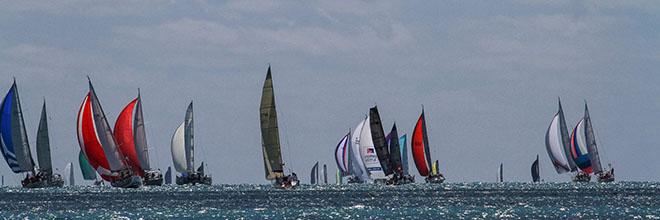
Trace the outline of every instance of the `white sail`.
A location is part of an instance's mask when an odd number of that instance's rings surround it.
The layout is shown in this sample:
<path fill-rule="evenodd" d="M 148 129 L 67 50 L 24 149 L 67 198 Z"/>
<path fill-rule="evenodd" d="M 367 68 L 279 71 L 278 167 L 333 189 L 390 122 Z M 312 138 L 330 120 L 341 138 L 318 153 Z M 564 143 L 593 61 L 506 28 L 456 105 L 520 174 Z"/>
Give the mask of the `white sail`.
<path fill-rule="evenodd" d="M 556 114 L 551 123 L 548 129 L 546 136 L 546 146 L 548 153 L 557 173 L 564 173 L 570 171 L 569 164 L 565 155 L 566 155 L 564 151 L 565 148 L 561 133 L 560 121 L 560 115 Z"/>
<path fill-rule="evenodd" d="M 365 126 L 363 126 L 360 135 L 360 152 L 362 160 L 364 164 L 369 175 L 370 179 L 374 180 L 379 179 L 384 179 L 386 178 L 378 158 L 376 152 L 373 141 L 370 127 L 365 123 Z M 369 117 L 366 118 L 365 122 L 369 121 Z"/>
<path fill-rule="evenodd" d="M 176 130 L 172 138 L 171 145 L 171 149 L 174 166 L 177 171 L 181 173 L 187 173 L 187 164 L 185 148 L 185 139 L 184 134 L 185 126 L 185 122 L 182 122 L 180 126 Z"/>
<path fill-rule="evenodd" d="M 351 150 L 352 165 L 351 169 L 353 170 L 352 173 L 361 180 L 364 181 L 368 179 L 368 173 L 363 162 L 361 158 L 360 147 L 360 136 L 362 128 L 366 121 L 367 120 L 362 120 L 356 127 L 353 132 Z"/>

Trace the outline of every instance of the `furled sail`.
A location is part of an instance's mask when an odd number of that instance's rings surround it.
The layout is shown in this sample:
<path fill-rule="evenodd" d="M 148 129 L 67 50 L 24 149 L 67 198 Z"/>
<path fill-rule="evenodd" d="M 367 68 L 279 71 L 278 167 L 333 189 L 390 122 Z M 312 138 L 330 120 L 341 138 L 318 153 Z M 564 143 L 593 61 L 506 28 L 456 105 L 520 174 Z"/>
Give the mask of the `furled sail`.
<path fill-rule="evenodd" d="M 310 179 L 310 184 L 317 184 L 319 179 L 319 174 L 318 169 L 319 165 L 317 161 L 313 166 L 311 170 Z"/>
<path fill-rule="evenodd" d="M 393 172 L 388 148 L 383 129 L 382 124 L 378 111 L 376 106 L 370 109 L 370 126 L 371 134 L 375 150 L 379 161 L 383 171 L 385 175 L 391 175 Z"/>
<path fill-rule="evenodd" d="M 34 170 L 34 162 L 32 158 L 29 145 L 21 106 L 16 82 L 15 81 L 5 97 L 0 108 L 1 112 L 0 117 L 0 136 L 2 147 L 2 153 L 9 166 L 14 173 L 18 173 L 32 171 Z"/>
<path fill-rule="evenodd" d="M 601 164 L 597 146 L 595 136 L 590 118 L 589 111 L 585 100 L 585 111 L 584 120 L 585 134 L 585 138 L 593 171 L 593 172 L 597 174 L 603 172 L 602 166 Z"/>
<path fill-rule="evenodd" d="M 369 177 L 364 163 L 360 151 L 361 150 L 360 143 L 360 136 L 362 129 L 366 122 L 366 118 L 359 123 L 354 130 L 353 135 L 351 138 L 350 154 L 351 162 L 352 174 L 357 177 L 362 181 L 366 181 Z"/>
<path fill-rule="evenodd" d="M 394 124 L 389 134 L 388 135 L 390 141 L 388 141 L 389 149 L 389 154 L 390 164 L 392 171 L 392 172 L 396 173 L 400 176 L 403 175 L 402 159 L 401 156 L 398 134 L 396 126 L 396 124 Z"/>
<path fill-rule="evenodd" d="M 532 164 L 531 169 L 531 173 L 533 181 L 534 182 L 538 182 L 540 181 L 540 177 L 539 160 L 539 156 L 537 155 L 536 159 Z"/>
<path fill-rule="evenodd" d="M 564 152 L 570 145 L 570 143 L 563 112 L 561 105 L 561 102 L 559 102 L 559 109 L 553 118 L 547 131 L 545 139 L 546 141 L 546 149 L 551 160 L 554 166 L 557 173 L 563 173 L 568 172 L 575 169 L 575 167 L 571 167 L 571 163 L 574 161 Z"/>
<path fill-rule="evenodd" d="M 349 165 L 350 157 L 350 153 L 349 155 L 350 147 L 350 132 L 344 136 L 340 141 L 337 146 L 335 150 L 335 158 L 338 168 L 343 176 L 351 175 L 350 170 L 350 163 Z"/>
<path fill-rule="evenodd" d="M 424 112 L 422 108 L 422 112 L 417 122 L 413 131 L 411 144 L 412 150 L 412 155 L 416 166 L 421 176 L 428 176 L 431 168 L 431 163 L 430 150 L 428 142 Z"/>
<path fill-rule="evenodd" d="M 177 171 L 184 174 L 188 174 L 194 172 L 193 150 L 194 146 L 193 133 L 193 105 L 192 100 L 187 108 L 185 120 L 179 126 L 176 130 L 172 138 L 171 145 L 171 149 L 174 166 Z"/>
<path fill-rule="evenodd" d="M 78 115 L 77 126 L 77 132 L 80 147 L 91 165 L 105 180 L 109 181 L 116 175 L 116 171 L 124 170 L 128 168 L 124 161 L 124 157 L 119 150 L 116 143 L 111 129 L 92 85 L 90 80 L 89 85 L 89 91 L 82 104 Z"/>
<path fill-rule="evenodd" d="M 96 173 L 93 167 L 91 166 L 86 157 L 81 150 L 79 153 L 79 164 L 83 177 L 84 180 L 92 180 L 96 179 Z"/>
<path fill-rule="evenodd" d="M 52 174 L 52 169 L 51 154 L 49 140 L 47 119 L 46 106 L 45 99 L 42 107 L 41 118 L 38 126 L 37 137 L 36 146 L 37 144 L 37 158 L 39 163 L 39 167 L 40 171 L 48 174 Z"/>
<path fill-rule="evenodd" d="M 498 170 L 498 178 L 499 182 L 503 182 L 503 164 L 501 163 Z"/>
<path fill-rule="evenodd" d="M 273 180 L 284 176 L 283 171 L 283 163 L 280 144 L 276 109 L 274 92 L 270 66 L 269 65 L 266 78 L 263 86 L 260 107 L 260 120 L 262 139 L 262 148 L 265 170 L 266 179 Z"/>
<path fill-rule="evenodd" d="M 150 170 L 146 137 L 144 125 L 144 120 L 142 111 L 140 94 L 138 92 L 138 97 L 130 102 L 121 112 L 116 121 L 114 131 L 114 135 L 118 145 L 123 155 L 127 158 L 127 162 L 136 174 L 143 176 L 145 170 Z"/>
<path fill-rule="evenodd" d="M 165 184 L 171 184 L 172 182 L 172 172 L 171 167 L 168 166 L 168 168 L 165 174 Z"/>
<path fill-rule="evenodd" d="M 378 179 L 385 179 L 385 174 L 383 173 L 383 169 L 375 150 L 371 131 L 371 127 L 369 124 L 370 120 L 368 116 L 360 133 L 360 152 L 362 160 L 367 171 L 369 175 L 369 178 L 373 180 Z"/>
<path fill-rule="evenodd" d="M 409 175 L 408 157 L 407 150 L 407 135 L 405 134 L 399 138 L 399 142 L 401 155 L 401 160 L 403 172 L 404 175 Z"/>
<path fill-rule="evenodd" d="M 576 165 L 584 172 L 588 173 L 592 173 L 592 167 L 590 157 L 587 146 L 587 142 L 585 128 L 585 122 L 584 118 L 578 122 L 571 135 L 571 153 L 573 161 L 575 161 Z"/>

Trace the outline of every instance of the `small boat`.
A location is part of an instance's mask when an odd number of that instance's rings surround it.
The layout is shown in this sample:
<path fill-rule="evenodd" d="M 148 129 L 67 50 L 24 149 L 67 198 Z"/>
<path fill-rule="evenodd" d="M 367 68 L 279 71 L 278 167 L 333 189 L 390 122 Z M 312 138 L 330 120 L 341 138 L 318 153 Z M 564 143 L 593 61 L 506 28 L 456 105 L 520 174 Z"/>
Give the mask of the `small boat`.
<path fill-rule="evenodd" d="M 400 142 L 396 126 L 395 122 L 390 132 L 385 138 L 386 142 L 388 147 L 389 145 L 388 154 L 390 165 L 392 171 L 392 175 L 386 184 L 393 185 L 399 185 L 406 184 L 414 182 L 415 180 L 404 174 L 403 166 L 403 162 L 401 152 Z"/>
<path fill-rule="evenodd" d="M 594 173 L 597 177 L 597 182 L 610 182 L 614 181 L 614 174 L 612 166 L 607 170 L 603 170 L 600 160 L 598 149 L 586 101 L 585 102 L 585 112 L 583 118 L 578 123 L 574 129 L 571 138 L 572 149 L 571 153 L 576 163 L 581 170 L 584 176 L 588 176 L 590 173 Z"/>
<path fill-rule="evenodd" d="M 445 179 L 444 175 L 439 172 L 438 168 L 438 164 L 439 164 L 437 160 L 432 164 L 430 149 L 427 132 L 425 116 L 424 110 L 422 107 L 422 112 L 417 122 L 413 131 L 411 144 L 412 146 L 412 154 L 415 164 L 420 175 L 426 177 L 426 183 L 443 183 Z"/>
<path fill-rule="evenodd" d="M 263 86 L 260 107 L 260 122 L 262 141 L 262 148 L 265 173 L 265 178 L 268 180 L 273 181 L 274 186 L 278 188 L 286 189 L 295 187 L 299 185 L 299 181 L 296 174 L 285 175 L 284 170 L 284 165 L 279 138 L 279 133 L 276 108 L 274 91 L 270 65 L 267 71 L 267 75 Z"/>
<path fill-rule="evenodd" d="M 325 163 L 323 166 L 323 183 L 327 185 L 328 183 L 328 176 L 327 167 Z"/>
<path fill-rule="evenodd" d="M 348 183 L 361 183 L 360 177 L 361 173 L 361 169 L 356 166 L 358 166 L 357 162 L 354 158 L 353 148 L 351 138 L 351 132 L 349 131 L 339 142 L 335 149 L 335 159 L 338 168 L 338 172 L 337 181 L 341 183 L 343 177 L 348 177 Z"/>
<path fill-rule="evenodd" d="M 193 103 L 191 100 L 186 112 L 185 119 L 178 127 L 175 131 L 171 141 L 171 151 L 175 170 L 181 174 L 176 176 L 176 185 L 194 184 L 193 185 L 199 184 L 212 185 L 212 177 L 204 174 L 204 166 L 203 162 L 197 170 L 195 170 L 194 157 L 194 132 Z"/>
<path fill-rule="evenodd" d="M 102 185 L 104 180 L 100 179 L 102 180 L 97 179 L 96 171 L 94 169 L 89 163 L 85 155 L 80 150 L 79 155 L 79 164 L 83 177 L 84 180 L 94 180 L 94 185 Z"/>
<path fill-rule="evenodd" d="M 588 182 L 591 178 L 587 175 L 586 177 L 583 172 L 579 171 L 578 167 L 572 156 L 571 151 L 572 147 L 571 142 L 571 137 L 569 134 L 560 99 L 558 99 L 558 111 L 554 116 L 546 132 L 545 141 L 546 149 L 550 159 L 557 173 L 561 174 L 569 172 L 577 172 L 577 174 L 572 177 L 573 181 L 578 182 Z"/>
<path fill-rule="evenodd" d="M 163 181 L 163 176 L 159 170 L 152 170 L 150 167 L 148 150 L 141 99 L 140 93 L 138 89 L 138 96 L 127 105 L 121 112 L 116 121 L 114 131 L 114 136 L 117 142 L 119 149 L 126 158 L 128 165 L 132 168 L 133 172 L 143 178 L 144 185 L 162 185 Z"/>
<path fill-rule="evenodd" d="M 30 149 L 17 87 L 15 79 L 13 84 L 2 102 L 0 109 L 0 138 L 2 147 L 0 149 L 11 170 L 15 173 L 27 173 L 26 178 L 20 182 L 24 188 L 62 187 L 64 182 L 61 176 L 52 172 L 52 167 L 48 134 L 45 101 L 42 109 L 41 118 L 38 129 L 37 140 L 37 157 L 40 167 L 36 167 L 33 160 Z"/>
<path fill-rule="evenodd" d="M 317 161 L 313 166 L 311 170 L 310 179 L 310 185 L 315 185 L 319 183 L 319 164 Z"/>
<path fill-rule="evenodd" d="M 165 174 L 165 180 L 164 178 L 165 184 L 172 184 L 172 172 L 171 167 L 168 166 L 168 168 Z"/>
<path fill-rule="evenodd" d="M 129 188 L 139 188 L 142 184 L 142 178 L 138 175 L 136 175 L 128 164 L 118 146 L 104 112 L 98 99 L 90 79 L 88 77 L 89 83 L 89 92 L 85 97 L 78 113 L 77 122 L 77 131 L 80 148 L 85 155 L 90 164 L 103 179 L 110 182 L 112 187 Z"/>
<path fill-rule="evenodd" d="M 534 160 L 531 166 L 531 170 L 532 180 L 534 182 L 540 182 L 540 176 L 539 161 L 539 157 L 537 154 L 536 159 L 537 160 Z"/>
<path fill-rule="evenodd" d="M 498 169 L 498 182 L 500 182 L 500 183 L 504 182 L 503 177 L 503 163 L 501 163 Z"/>
<path fill-rule="evenodd" d="M 65 173 L 68 173 L 68 186 L 75 186 L 75 179 L 73 169 L 73 165 L 70 161 L 66 166 L 64 170 L 65 170 Z"/>
<path fill-rule="evenodd" d="M 350 141 L 351 145 L 349 149 L 349 154 L 351 155 L 349 158 L 349 162 L 351 165 L 352 176 L 348 178 L 347 183 L 366 183 L 369 179 L 369 173 L 365 164 L 366 155 L 361 154 L 361 146 L 360 142 L 362 129 L 366 123 L 367 119 L 366 117 L 365 119 L 361 120 L 353 131 Z"/>
<path fill-rule="evenodd" d="M 407 135 L 405 134 L 400 137 L 399 138 L 399 143 L 401 155 L 401 160 L 403 172 L 403 180 L 412 183 L 416 182 L 415 181 L 415 177 L 409 173 L 408 159 L 407 148 Z"/>

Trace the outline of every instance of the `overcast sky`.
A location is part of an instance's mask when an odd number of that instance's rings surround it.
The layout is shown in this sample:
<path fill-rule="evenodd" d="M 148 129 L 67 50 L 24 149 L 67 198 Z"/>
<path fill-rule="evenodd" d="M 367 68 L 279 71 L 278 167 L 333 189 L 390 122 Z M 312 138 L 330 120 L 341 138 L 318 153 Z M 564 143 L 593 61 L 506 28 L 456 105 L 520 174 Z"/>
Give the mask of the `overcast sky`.
<path fill-rule="evenodd" d="M 16 77 L 33 152 L 42 98 L 47 99 L 51 141 L 54 166 L 62 170 L 67 162 L 77 163 L 78 144 L 75 131 L 76 113 L 87 91 L 86 74 L 91 77 L 111 126 L 122 108 L 137 95 L 137 88 L 141 89 L 152 165 L 164 169 L 171 165 L 170 140 L 175 129 L 183 120 L 188 102 L 195 100 L 196 159 L 207 162 L 215 183 L 265 183 L 262 159 L 258 109 L 262 85 L 268 64 L 272 66 L 280 129 L 287 167 L 307 181 L 311 166 L 317 161 L 327 164 L 333 173 L 337 169 L 332 154 L 339 139 L 359 122 L 374 104 L 378 105 L 386 130 L 396 121 L 400 133 L 411 133 L 423 103 L 426 110 L 432 158 L 440 160 L 440 168 L 450 182 L 495 181 L 498 163 L 504 163 L 506 181 L 530 181 L 530 164 L 538 153 L 541 159 L 541 176 L 547 181 L 570 181 L 570 175 L 556 175 L 548 158 L 544 143 L 545 132 L 557 108 L 557 97 L 561 97 L 569 128 L 583 115 L 583 99 L 588 101 L 603 164 L 612 163 L 616 170 L 617 180 L 659 180 L 660 161 L 660 4 L 656 1 L 420 1 L 269 1 L 261 0 L 228 2 L 186 1 L 62 1 L 55 4 L 49 1 L 0 1 L 0 76 L 2 97 L 11 86 L 12 75 Z M 4 161 L 0 169 L 9 184 L 17 184 L 22 175 L 12 174 Z M 81 179 L 80 170 L 76 169 L 77 181 Z M 411 160 L 412 173 L 417 174 Z"/>

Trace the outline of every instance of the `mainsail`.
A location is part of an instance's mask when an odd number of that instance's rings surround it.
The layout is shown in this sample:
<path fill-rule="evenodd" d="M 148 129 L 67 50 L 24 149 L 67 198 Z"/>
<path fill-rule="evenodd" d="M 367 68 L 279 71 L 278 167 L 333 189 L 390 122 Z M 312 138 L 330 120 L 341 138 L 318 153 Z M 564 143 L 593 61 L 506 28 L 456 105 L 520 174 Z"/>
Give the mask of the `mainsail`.
<path fill-rule="evenodd" d="M 585 134 L 585 138 L 593 171 L 596 174 L 603 172 L 602 166 L 601 164 L 597 146 L 595 137 L 586 101 L 585 102 L 585 113 L 584 118 Z"/>
<path fill-rule="evenodd" d="M 404 175 L 403 174 L 402 159 L 401 157 L 400 146 L 396 124 L 394 124 L 390 132 L 387 137 L 389 137 L 388 146 L 389 144 L 389 152 L 390 166 L 393 172 L 397 173 L 400 176 Z"/>
<path fill-rule="evenodd" d="M 412 146 L 412 155 L 416 166 L 421 176 L 428 176 L 430 172 L 431 166 L 430 148 L 429 148 L 424 111 L 422 108 L 422 112 L 417 122 L 413 131 L 411 144 Z"/>
<path fill-rule="evenodd" d="M 114 135 L 120 150 L 127 159 L 127 162 L 136 174 L 143 176 L 145 170 L 150 170 L 148 155 L 148 151 L 144 123 L 144 119 L 142 111 L 141 98 L 138 91 L 138 97 L 130 102 L 121 112 L 116 121 L 114 131 Z"/>
<path fill-rule="evenodd" d="M 366 181 L 369 177 L 362 157 L 360 152 L 361 148 L 360 141 L 361 132 L 366 122 L 366 118 L 359 123 L 354 130 L 353 135 L 351 139 L 350 154 L 350 158 L 354 158 L 351 163 L 352 174 L 357 177 L 362 181 Z"/>
<path fill-rule="evenodd" d="M 546 145 L 546 149 L 551 160 L 554 166 L 557 173 L 563 173 L 576 170 L 576 167 L 573 161 L 567 152 L 568 149 L 570 149 L 570 142 L 565 120 L 561 104 L 559 101 L 559 109 L 553 118 L 547 130 L 545 139 Z"/>
<path fill-rule="evenodd" d="M 370 120 L 368 116 L 360 132 L 360 138 L 359 142 L 362 161 L 369 175 L 369 178 L 373 180 L 378 179 L 384 179 L 385 177 L 381 164 L 377 155 L 376 154 L 376 150 L 374 147 L 373 139 L 372 138 L 371 127 L 368 123 Z"/>
<path fill-rule="evenodd" d="M 350 169 L 350 155 L 350 132 L 344 136 L 340 141 L 337 146 L 335 150 L 335 158 L 338 168 L 340 171 L 342 176 L 346 176 L 351 174 Z"/>
<path fill-rule="evenodd" d="M 405 134 L 399 138 L 399 142 L 401 155 L 401 160 L 403 172 L 404 175 L 409 175 L 408 157 L 407 152 L 407 135 Z"/>
<path fill-rule="evenodd" d="M 42 107 L 41 118 L 38 126 L 37 137 L 36 146 L 37 144 L 37 158 L 39 163 L 39 167 L 40 171 L 48 174 L 52 174 L 52 169 L 51 154 L 49 140 L 47 119 L 46 106 L 45 99 Z"/>
<path fill-rule="evenodd" d="M 370 129 L 373 142 L 379 162 L 385 175 L 391 175 L 393 172 L 389 153 L 388 148 L 383 129 L 382 124 L 378 111 L 376 106 L 370 109 Z"/>
<path fill-rule="evenodd" d="M 96 179 L 96 173 L 94 169 L 89 163 L 85 155 L 84 155 L 81 150 L 79 153 L 79 164 L 83 177 L 84 180 L 92 180 Z"/>
<path fill-rule="evenodd" d="M 587 146 L 587 140 L 586 135 L 585 122 L 584 118 L 578 122 L 571 135 L 571 155 L 573 160 L 580 169 L 584 172 L 588 173 L 592 173 L 592 167 L 589 152 Z"/>
<path fill-rule="evenodd" d="M 531 173 L 533 181 L 534 182 L 539 182 L 540 180 L 539 160 L 539 156 L 537 155 L 536 159 L 532 164 L 531 169 Z"/>
<path fill-rule="evenodd" d="M 317 184 L 319 179 L 319 174 L 318 169 L 319 165 L 317 161 L 313 166 L 311 170 L 310 179 L 310 184 Z"/>
<path fill-rule="evenodd" d="M 34 162 L 32 158 L 29 145 L 21 106 L 16 82 L 15 81 L 5 97 L 0 108 L 0 138 L 2 146 L 1 150 L 3 155 L 9 166 L 14 173 L 19 173 L 23 172 L 34 171 Z"/>
<path fill-rule="evenodd" d="M 168 166 L 168 168 L 165 174 L 165 184 L 171 184 L 172 182 L 172 172 L 171 167 Z"/>
<path fill-rule="evenodd" d="M 115 174 L 113 172 L 124 170 L 128 168 L 121 153 L 118 148 L 114 138 L 113 133 L 108 123 L 90 80 L 89 83 L 89 91 L 82 104 L 77 119 L 77 132 L 80 147 L 91 165 L 105 180 L 110 181 Z"/>
<path fill-rule="evenodd" d="M 279 138 L 279 134 L 274 92 L 270 66 L 269 66 L 262 90 L 262 94 L 260 106 L 260 120 L 262 139 L 262 148 L 265 172 L 265 176 L 267 180 L 272 180 L 283 177 L 283 163 Z"/>
<path fill-rule="evenodd" d="M 503 182 L 503 164 L 501 163 L 498 170 L 498 180 L 499 182 Z"/>
<path fill-rule="evenodd" d="M 193 123 L 193 105 L 192 100 L 187 109 L 185 119 L 176 130 L 172 138 L 171 145 L 171 149 L 174 166 L 177 171 L 184 174 L 188 174 L 194 172 L 194 143 L 193 136 L 194 138 Z"/>

